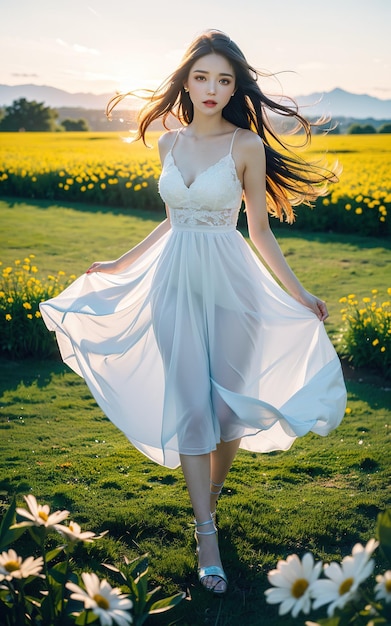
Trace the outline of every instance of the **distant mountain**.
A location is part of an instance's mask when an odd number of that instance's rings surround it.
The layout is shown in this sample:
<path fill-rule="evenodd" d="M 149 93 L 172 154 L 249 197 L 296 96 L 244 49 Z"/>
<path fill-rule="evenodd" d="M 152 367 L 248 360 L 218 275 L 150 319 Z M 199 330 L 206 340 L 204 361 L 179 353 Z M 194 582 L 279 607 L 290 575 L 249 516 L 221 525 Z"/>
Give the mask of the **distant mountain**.
<path fill-rule="evenodd" d="M 305 108 L 305 114 L 309 116 L 330 115 L 334 117 L 346 117 L 358 119 L 372 118 L 377 119 L 391 119 L 391 100 L 383 100 L 364 94 L 354 94 L 337 88 L 329 92 L 308 94 L 296 97 L 297 102 Z M 26 84 L 16 86 L 0 85 L 0 106 L 9 106 L 15 100 L 22 98 L 43 102 L 48 106 L 55 108 L 77 108 L 103 111 L 107 103 L 114 93 L 99 94 L 85 93 L 72 93 L 52 87 Z M 132 108 L 133 101 L 130 97 L 126 102 L 126 109 Z"/>
<path fill-rule="evenodd" d="M 63 90 L 48 86 L 42 86 L 30 84 L 25 84 L 13 86 L 5 85 L 0 85 L 0 106 L 10 106 L 12 102 L 21 98 L 25 98 L 30 101 L 44 102 L 46 106 L 55 108 L 64 107 L 104 110 L 110 98 L 116 94 L 110 93 L 96 95 L 91 93 L 70 93 Z"/>
<path fill-rule="evenodd" d="M 357 94 L 351 93 L 339 88 L 337 88 L 329 92 L 319 93 L 313 93 L 309 95 L 295 97 L 300 106 L 305 106 L 305 113 L 310 116 L 329 115 L 333 117 L 346 117 L 358 119 L 364 119 L 368 118 L 379 119 L 391 119 L 391 100 L 383 100 L 364 94 Z"/>

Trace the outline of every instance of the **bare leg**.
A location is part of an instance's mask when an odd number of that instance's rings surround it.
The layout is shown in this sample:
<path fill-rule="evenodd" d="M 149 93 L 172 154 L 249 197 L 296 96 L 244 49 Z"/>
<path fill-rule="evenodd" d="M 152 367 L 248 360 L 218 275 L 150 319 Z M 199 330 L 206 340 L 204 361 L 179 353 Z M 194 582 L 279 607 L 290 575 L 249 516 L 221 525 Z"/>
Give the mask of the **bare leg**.
<path fill-rule="evenodd" d="M 199 531 L 206 532 L 213 531 L 214 525 L 211 518 L 209 493 L 210 487 L 210 470 L 211 472 L 210 454 L 203 455 L 181 455 L 181 464 L 191 501 L 196 521 L 200 524 L 209 521 Z M 198 548 L 199 567 L 203 567 L 216 566 L 222 568 L 217 539 L 217 533 L 207 535 L 201 534 L 197 534 Z M 202 584 L 207 588 L 212 588 L 218 592 L 224 592 L 227 586 L 224 580 L 217 576 L 207 576 L 202 580 Z"/>
<path fill-rule="evenodd" d="M 241 439 L 237 439 L 227 442 L 222 441 L 217 446 L 216 450 L 211 453 L 210 472 L 210 479 L 211 483 L 210 490 L 210 511 L 214 513 L 219 495 L 223 484 L 230 469 L 239 447 Z"/>
<path fill-rule="evenodd" d="M 216 306 L 213 332 L 210 334 L 215 339 L 210 351 L 211 379 L 224 388 L 237 393 L 243 393 L 246 387 L 246 379 L 251 366 L 252 355 L 254 351 L 254 339 L 256 332 L 250 317 Z M 211 395 L 214 413 L 217 417 L 220 425 L 220 442 L 211 454 L 211 465 L 210 510 L 214 514 L 219 494 L 239 447 L 241 439 L 245 429 L 231 408 L 224 401 L 216 387 L 212 384 Z M 235 333 L 231 333 L 234 327 Z"/>

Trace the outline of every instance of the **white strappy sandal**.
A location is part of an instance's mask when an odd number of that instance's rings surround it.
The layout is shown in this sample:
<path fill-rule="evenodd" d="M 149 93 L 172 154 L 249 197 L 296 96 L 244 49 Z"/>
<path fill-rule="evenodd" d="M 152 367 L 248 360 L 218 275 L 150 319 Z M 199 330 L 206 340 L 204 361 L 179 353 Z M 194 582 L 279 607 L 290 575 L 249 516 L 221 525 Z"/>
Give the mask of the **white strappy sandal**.
<path fill-rule="evenodd" d="M 224 571 L 221 567 L 217 566 L 198 567 L 198 577 L 201 584 L 206 590 L 211 592 L 217 596 L 222 596 L 227 592 L 228 580 Z M 203 536 L 217 534 L 217 530 L 211 515 L 211 519 L 204 522 L 200 522 L 194 521 L 195 529 L 195 538 L 198 545 L 198 536 Z M 200 531 L 199 528 L 207 525 L 212 525 L 213 529 L 209 531 Z M 210 585 L 210 586 L 206 584 L 206 579 L 210 577 L 216 579 L 214 584 Z M 224 584 L 224 589 L 217 589 L 217 587 L 222 581 Z M 197 556 L 199 552 L 199 548 L 197 544 Z"/>

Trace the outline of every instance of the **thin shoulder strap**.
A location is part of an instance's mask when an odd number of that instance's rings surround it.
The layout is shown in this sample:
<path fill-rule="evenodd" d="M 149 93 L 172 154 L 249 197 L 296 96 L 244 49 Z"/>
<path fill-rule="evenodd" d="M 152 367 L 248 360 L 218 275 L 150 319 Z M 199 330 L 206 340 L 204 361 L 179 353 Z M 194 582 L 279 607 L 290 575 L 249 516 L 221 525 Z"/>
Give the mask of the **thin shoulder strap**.
<path fill-rule="evenodd" d="M 230 146 L 229 154 L 232 154 L 232 151 L 235 137 L 237 133 L 240 129 L 241 128 L 237 128 L 234 132 L 232 138 Z"/>
<path fill-rule="evenodd" d="M 176 133 L 175 136 L 174 140 L 169 151 L 172 152 L 173 149 L 175 145 L 180 132 L 182 131 L 182 128 L 178 128 Z"/>

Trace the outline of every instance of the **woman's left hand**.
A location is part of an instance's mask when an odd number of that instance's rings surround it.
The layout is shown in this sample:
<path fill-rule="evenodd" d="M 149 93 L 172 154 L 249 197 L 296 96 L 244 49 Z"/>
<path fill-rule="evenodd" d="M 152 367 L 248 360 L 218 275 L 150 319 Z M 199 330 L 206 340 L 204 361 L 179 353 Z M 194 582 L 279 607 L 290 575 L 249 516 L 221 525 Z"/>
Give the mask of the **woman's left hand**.
<path fill-rule="evenodd" d="M 320 321 L 325 321 L 329 315 L 326 303 L 322 300 L 313 295 L 304 289 L 296 298 L 299 302 L 305 306 L 313 311 Z"/>

